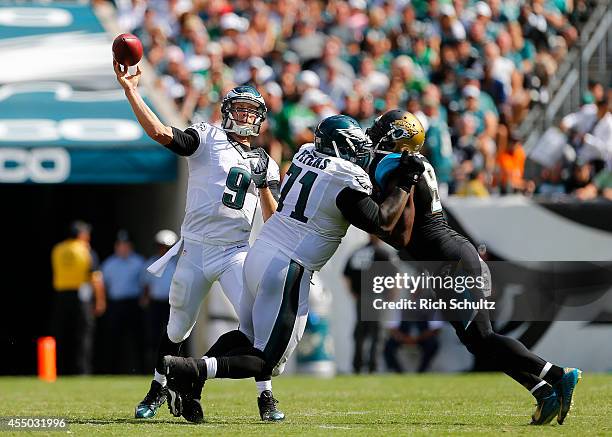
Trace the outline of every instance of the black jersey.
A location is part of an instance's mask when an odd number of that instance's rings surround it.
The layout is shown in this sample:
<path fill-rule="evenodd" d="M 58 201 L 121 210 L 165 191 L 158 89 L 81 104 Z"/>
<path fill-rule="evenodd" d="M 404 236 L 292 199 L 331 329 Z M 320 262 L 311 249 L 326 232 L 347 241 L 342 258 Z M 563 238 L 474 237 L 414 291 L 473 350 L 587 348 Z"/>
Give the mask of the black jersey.
<path fill-rule="evenodd" d="M 411 258 L 417 260 L 428 261 L 459 260 L 461 256 L 461 246 L 470 241 L 449 226 L 444 214 L 439 195 L 437 180 L 434 169 L 424 156 L 420 155 L 426 169 L 414 189 L 414 203 L 415 213 L 411 239 L 406 247 L 396 249 L 402 249 L 407 251 Z M 382 157 L 378 157 L 373 162 L 370 168 L 371 179 L 375 182 L 374 176 L 377 164 Z M 379 187 L 377 187 L 377 201 L 383 197 Z"/>

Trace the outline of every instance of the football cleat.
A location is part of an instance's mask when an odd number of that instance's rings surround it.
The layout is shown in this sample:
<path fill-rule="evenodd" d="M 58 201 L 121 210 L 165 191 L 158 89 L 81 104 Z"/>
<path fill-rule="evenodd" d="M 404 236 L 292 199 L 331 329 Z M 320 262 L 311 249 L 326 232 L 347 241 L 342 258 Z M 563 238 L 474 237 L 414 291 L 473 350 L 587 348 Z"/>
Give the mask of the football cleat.
<path fill-rule="evenodd" d="M 181 394 L 169 388 L 167 389 L 168 395 L 168 408 L 171 414 L 175 417 L 180 417 L 182 413 L 182 399 Z"/>
<path fill-rule="evenodd" d="M 166 402 L 167 396 L 167 389 L 158 382 L 153 379 L 150 389 L 142 401 L 135 407 L 135 418 L 140 419 L 144 419 L 153 418 L 156 414 L 158 409 Z"/>
<path fill-rule="evenodd" d="M 539 398 L 537 404 L 536 409 L 532 417 L 531 425 L 544 425 L 550 423 L 553 419 L 559 413 L 561 406 L 557 393 L 553 390 L 549 395 Z"/>
<path fill-rule="evenodd" d="M 202 407 L 200 401 L 200 395 L 196 398 L 189 394 L 182 395 L 182 408 L 181 415 L 188 421 L 194 423 L 202 423 L 204 420 L 204 415 Z"/>
<path fill-rule="evenodd" d="M 201 377 L 202 371 L 198 365 L 198 361 L 193 358 L 184 358 L 180 357 L 166 356 L 164 359 L 164 364 L 168 381 L 168 393 L 170 397 L 169 406 L 171 413 L 177 417 L 180 415 L 190 422 L 197 423 L 203 422 L 204 416 L 200 401 L 205 378 Z"/>
<path fill-rule="evenodd" d="M 582 376 L 582 370 L 575 368 L 564 368 L 564 375 L 553 387 L 559 397 L 561 406 L 557 418 L 557 422 L 561 425 L 564 421 L 570 410 L 573 404 L 573 395 L 575 388 Z"/>
<path fill-rule="evenodd" d="M 269 390 L 264 390 L 261 394 L 257 399 L 260 416 L 262 421 L 268 421 L 273 422 L 280 421 L 284 420 L 285 416 L 284 413 L 277 409 L 276 406 L 278 402 L 273 396 L 272 392 Z"/>

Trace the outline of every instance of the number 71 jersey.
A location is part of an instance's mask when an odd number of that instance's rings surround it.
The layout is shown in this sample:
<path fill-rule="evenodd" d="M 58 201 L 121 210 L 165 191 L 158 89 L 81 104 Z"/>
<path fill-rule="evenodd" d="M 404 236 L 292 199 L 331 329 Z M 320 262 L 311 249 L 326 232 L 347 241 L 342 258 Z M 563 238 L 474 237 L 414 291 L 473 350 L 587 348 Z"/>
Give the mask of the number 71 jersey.
<path fill-rule="evenodd" d="M 355 164 L 341 158 L 324 155 L 316 152 L 313 144 L 305 144 L 295 155 L 281 187 L 281 196 L 277 210 L 264 225 L 258 238 L 276 247 L 286 255 L 312 271 L 320 270 L 334 253 L 350 225 L 336 205 L 336 198 L 341 191 L 348 188 L 370 195 L 372 187 L 369 177 L 365 171 Z"/>

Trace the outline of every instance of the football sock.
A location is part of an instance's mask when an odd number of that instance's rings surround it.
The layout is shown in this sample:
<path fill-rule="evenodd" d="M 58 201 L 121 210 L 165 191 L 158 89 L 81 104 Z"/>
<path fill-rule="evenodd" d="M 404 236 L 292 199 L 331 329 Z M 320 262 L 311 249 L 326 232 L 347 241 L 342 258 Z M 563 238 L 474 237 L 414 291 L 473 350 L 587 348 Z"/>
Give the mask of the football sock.
<path fill-rule="evenodd" d="M 538 376 L 551 384 L 555 384 L 557 382 L 563 377 L 564 373 L 563 369 L 561 367 L 554 365 L 550 362 L 546 362 Z"/>
<path fill-rule="evenodd" d="M 263 393 L 262 392 L 267 390 L 271 391 L 272 389 L 272 383 L 270 379 L 262 381 L 256 381 L 256 384 L 258 392 L 258 396 L 259 396 Z"/>
<path fill-rule="evenodd" d="M 156 369 L 154 373 L 154 378 L 152 378 L 163 386 L 161 387 L 165 387 L 167 384 L 167 380 L 166 375 L 160 374 Z"/>
<path fill-rule="evenodd" d="M 182 346 L 184 342 L 176 343 L 172 342 L 169 338 L 167 333 L 167 329 L 163 329 L 162 332 L 158 349 L 157 360 L 155 368 L 157 373 L 165 376 L 166 370 L 164 367 L 163 360 L 164 356 L 168 355 L 175 356 L 179 356 Z"/>
<path fill-rule="evenodd" d="M 223 334 L 207 352 L 202 358 L 206 360 L 209 357 L 220 357 L 229 354 L 244 353 L 243 348 L 251 348 L 252 344 L 245 334 L 238 330 L 234 330 Z M 258 394 L 259 395 L 266 390 L 272 390 L 271 375 L 267 375 L 262 377 L 255 377 Z M 207 360 L 207 380 L 216 377 L 217 368 L 217 364 L 215 361 L 214 375 L 211 371 Z"/>
<path fill-rule="evenodd" d="M 553 391 L 552 387 L 545 381 L 543 379 L 540 383 L 533 387 L 530 391 L 533 396 L 537 399 L 541 399 L 541 398 L 549 396 Z"/>
<path fill-rule="evenodd" d="M 487 342 L 490 349 L 489 351 L 503 369 L 513 369 L 535 375 L 539 375 L 546 364 L 546 361 L 530 351 L 519 341 L 513 338 L 496 334 L 492 334 L 487 338 Z M 539 377 L 549 382 L 551 382 L 542 376 Z"/>
<path fill-rule="evenodd" d="M 252 355 L 237 355 L 233 356 L 217 357 L 217 366 L 216 377 L 221 378 L 242 379 L 261 375 L 265 367 L 265 361 L 260 357 Z"/>
<path fill-rule="evenodd" d="M 206 379 L 212 379 L 216 377 L 217 373 L 217 359 L 213 357 L 213 358 L 204 357 L 203 360 L 205 361 L 206 367 Z"/>
<path fill-rule="evenodd" d="M 537 376 L 552 385 L 558 381 L 563 375 L 563 369 L 548 362 L 532 352 L 521 342 L 511 337 L 498 334 L 493 332 L 487 313 L 479 312 L 471 325 L 466 330 L 459 322 L 451 322 L 458 336 L 472 354 L 489 358 L 493 361 L 497 369 L 504 371 L 520 383 L 525 385 L 525 378 L 520 373 L 526 373 Z"/>
<path fill-rule="evenodd" d="M 505 373 L 516 381 L 522 385 L 528 390 L 537 398 L 541 395 L 547 396 L 548 394 L 546 388 L 551 388 L 548 384 L 540 378 L 534 375 L 527 373 L 519 371 L 511 370 L 506 370 Z"/>
<path fill-rule="evenodd" d="M 263 352 L 250 345 L 234 349 L 226 353 L 226 356 L 217 357 L 217 368 L 216 377 L 220 378 L 243 379 L 241 378 L 255 377 L 261 380 L 265 375 L 270 375 L 270 371 L 263 356 Z"/>

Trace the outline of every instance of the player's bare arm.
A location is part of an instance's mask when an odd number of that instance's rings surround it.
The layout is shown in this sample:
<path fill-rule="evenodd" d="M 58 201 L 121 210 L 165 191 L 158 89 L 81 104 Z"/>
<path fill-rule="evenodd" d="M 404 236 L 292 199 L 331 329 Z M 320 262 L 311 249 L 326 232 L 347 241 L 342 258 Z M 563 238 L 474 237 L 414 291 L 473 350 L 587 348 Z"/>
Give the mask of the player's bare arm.
<path fill-rule="evenodd" d="M 407 189 L 396 187 L 386 199 L 381 203 L 379 211 L 380 231 L 376 234 L 382 236 L 389 235 L 396 226 L 406 206 L 409 197 Z"/>
<path fill-rule="evenodd" d="M 403 211 L 400 218 L 388 237 L 384 239 L 385 242 L 396 248 L 405 247 L 409 243 L 411 238 L 415 215 L 414 202 L 414 187 L 412 187 L 407 204 Z"/>
<path fill-rule="evenodd" d="M 116 76 L 119 83 L 122 87 L 136 117 L 148 136 L 160 144 L 166 146 L 173 140 L 173 130 L 171 127 L 164 125 L 144 101 L 137 90 L 138 83 L 142 72 L 138 66 L 134 75 L 128 75 L 128 67 L 120 64 L 116 61 L 113 61 L 113 65 Z"/>
<path fill-rule="evenodd" d="M 424 166 L 421 160 L 411 153 L 404 152 L 400 160 L 400 166 L 391 181 L 390 186 L 396 186 L 395 191 L 382 202 L 380 206 L 383 214 L 395 217 L 397 205 L 391 206 L 393 201 L 402 202 L 402 207 L 398 217 L 393 223 L 392 229 L 384 229 L 385 233 L 380 235 L 391 241 L 400 239 L 400 237 L 409 241 L 414 219 L 414 205 L 413 200 L 414 186 L 419 180 L 424 170 Z M 408 194 L 408 198 L 405 202 L 398 199 L 396 193 L 398 189 Z"/>

